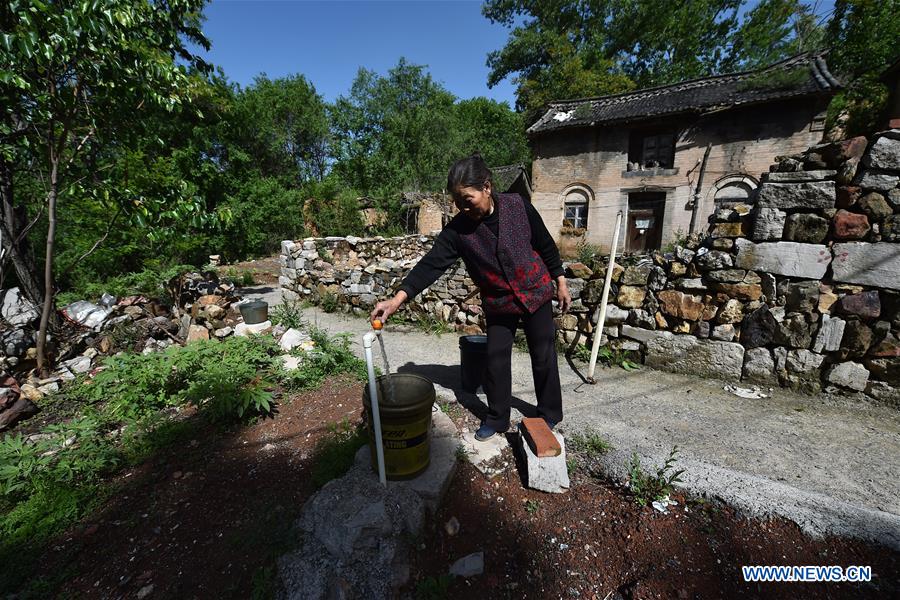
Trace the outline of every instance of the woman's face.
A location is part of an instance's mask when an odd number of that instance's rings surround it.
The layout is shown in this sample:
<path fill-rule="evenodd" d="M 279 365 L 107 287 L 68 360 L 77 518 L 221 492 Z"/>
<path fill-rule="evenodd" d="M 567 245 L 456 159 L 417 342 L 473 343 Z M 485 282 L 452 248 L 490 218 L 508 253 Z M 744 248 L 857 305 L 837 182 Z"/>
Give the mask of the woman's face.
<path fill-rule="evenodd" d="M 452 194 L 453 199 L 456 206 L 466 217 L 476 221 L 480 221 L 490 213 L 492 208 L 491 187 L 490 182 L 487 182 L 480 191 L 477 187 L 470 186 L 457 188 Z"/>

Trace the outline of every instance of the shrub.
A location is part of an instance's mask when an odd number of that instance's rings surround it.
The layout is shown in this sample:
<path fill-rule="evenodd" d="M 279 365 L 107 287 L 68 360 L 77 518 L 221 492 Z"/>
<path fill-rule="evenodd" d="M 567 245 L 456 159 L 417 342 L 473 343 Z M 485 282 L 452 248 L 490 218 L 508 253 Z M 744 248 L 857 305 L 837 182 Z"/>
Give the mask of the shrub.
<path fill-rule="evenodd" d="M 306 354 L 298 369 L 291 371 L 282 371 L 281 377 L 286 387 L 297 390 L 316 388 L 327 376 L 342 373 L 350 373 L 360 380 L 365 380 L 367 375 L 365 362 L 356 356 L 350 348 L 349 334 L 344 334 L 333 337 L 329 337 L 323 330 L 312 328 L 310 334 L 315 344 L 315 348 Z"/>
<path fill-rule="evenodd" d="M 320 301 L 320 305 L 323 311 L 327 313 L 333 313 L 338 309 L 339 305 L 339 298 L 335 293 L 327 292 L 321 295 Z"/>
<path fill-rule="evenodd" d="M 578 243 L 576 250 L 577 261 L 589 265 L 593 259 L 601 254 L 600 246 L 586 242 L 583 240 Z"/>
<path fill-rule="evenodd" d="M 275 325 L 281 325 L 287 328 L 301 329 L 306 323 L 303 317 L 302 304 L 298 301 L 286 301 L 276 306 L 270 311 L 269 315 L 271 322 Z"/>

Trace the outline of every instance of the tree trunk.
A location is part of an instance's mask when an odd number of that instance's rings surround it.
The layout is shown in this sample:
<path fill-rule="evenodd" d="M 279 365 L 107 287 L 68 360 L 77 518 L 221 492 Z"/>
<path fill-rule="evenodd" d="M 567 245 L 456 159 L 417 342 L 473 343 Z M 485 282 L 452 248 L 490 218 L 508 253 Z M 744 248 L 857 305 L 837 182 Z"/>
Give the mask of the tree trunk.
<path fill-rule="evenodd" d="M 46 244 L 46 253 L 44 269 L 44 287 L 45 291 L 37 343 L 37 369 L 43 378 L 48 374 L 46 351 L 47 330 L 52 315 L 55 298 L 53 276 L 54 247 L 56 226 L 56 207 L 58 188 L 58 172 L 59 160 L 58 156 L 53 156 L 51 160 L 50 187 L 48 195 L 48 230 Z"/>
<path fill-rule="evenodd" d="M 26 298 L 36 305 L 41 305 L 43 301 L 43 288 L 40 283 L 36 264 L 28 242 L 28 235 L 22 235 L 23 230 L 27 227 L 27 212 L 24 205 L 16 206 L 14 195 L 12 169 L 7 161 L 0 159 L 0 202 L 2 206 L 0 237 L 2 244 L 3 254 L 11 260 L 21 289 Z"/>

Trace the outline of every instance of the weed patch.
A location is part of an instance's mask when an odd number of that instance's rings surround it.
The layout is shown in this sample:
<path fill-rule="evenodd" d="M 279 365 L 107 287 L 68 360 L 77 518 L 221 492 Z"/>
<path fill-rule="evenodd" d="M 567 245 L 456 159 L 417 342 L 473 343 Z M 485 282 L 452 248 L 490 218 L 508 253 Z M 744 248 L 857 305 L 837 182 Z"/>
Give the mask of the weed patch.
<path fill-rule="evenodd" d="M 655 474 L 645 473 L 636 453 L 633 453 L 628 468 L 630 488 L 638 504 L 643 506 L 663 498 L 672 492 L 674 484 L 681 482 L 680 476 L 685 469 L 674 469 L 678 449 L 677 444 L 671 451 L 663 465 L 656 470 Z"/>
<path fill-rule="evenodd" d="M 417 600 L 441 600 L 447 597 L 452 579 L 451 575 L 443 575 L 435 577 L 427 577 L 417 582 L 415 595 Z"/>
<path fill-rule="evenodd" d="M 592 458 L 596 458 L 609 451 L 612 447 L 596 430 L 586 430 L 588 431 L 578 432 L 569 437 L 568 444 L 573 451 L 582 453 Z"/>
<path fill-rule="evenodd" d="M 37 556 L 45 542 L 93 511 L 109 491 L 103 480 L 126 464 L 139 464 L 163 448 L 193 436 L 200 418 L 221 425 L 234 425 L 270 414 L 273 408 L 275 383 L 305 389 L 317 386 L 327 375 L 351 371 L 364 380 L 365 364 L 351 352 L 347 337 L 330 338 L 324 331 L 311 331 L 317 347 L 305 357 L 301 368 L 288 375 L 278 359 L 281 353 L 273 338 L 262 336 L 229 338 L 223 341 L 209 340 L 146 355 L 125 353 L 107 358 L 104 369 L 89 379 L 80 378 L 46 400 L 44 407 L 57 406 L 60 420 L 27 437 L 17 432 L 0 438 L 0 564 L 19 566 L 6 568 L 0 574 L 0 589 L 18 589 L 22 582 L 31 579 L 35 565 L 21 556 L 32 552 Z M 365 441 L 362 432 L 336 427 L 323 449 L 316 479 L 322 483 L 345 472 L 351 464 L 356 451 Z M 185 406 L 197 407 L 196 417 L 182 418 L 172 416 Z"/>
<path fill-rule="evenodd" d="M 274 325 L 281 325 L 287 328 L 301 329 L 305 327 L 307 323 L 303 316 L 303 309 L 302 304 L 298 301 L 286 301 L 274 307 L 269 314 L 269 318 Z"/>

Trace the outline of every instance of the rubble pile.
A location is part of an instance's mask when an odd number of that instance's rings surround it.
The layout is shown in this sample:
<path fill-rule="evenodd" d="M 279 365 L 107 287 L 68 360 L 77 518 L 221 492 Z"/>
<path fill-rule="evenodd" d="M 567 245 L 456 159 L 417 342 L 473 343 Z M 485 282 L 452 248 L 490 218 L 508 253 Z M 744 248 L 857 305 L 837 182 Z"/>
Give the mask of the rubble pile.
<path fill-rule="evenodd" d="M 615 268 L 603 336 L 613 349 L 629 352 L 654 368 L 768 385 L 782 385 L 812 393 L 824 390 L 861 394 L 900 405 L 900 129 L 873 135 L 820 145 L 798 155 L 780 157 L 761 182 L 751 203 L 719 207 L 711 217 L 708 235 L 694 235 L 671 252 L 624 258 Z M 331 297 L 343 311 L 365 314 L 375 302 L 393 293 L 408 270 L 431 247 L 432 236 L 409 236 L 395 239 L 317 238 L 283 242 L 281 286 L 286 296 L 322 302 Z M 413 308 L 454 325 L 458 332 L 479 333 L 485 326 L 475 286 L 460 263 L 411 303 Z M 565 268 L 574 305 L 568 314 L 556 316 L 559 334 L 565 342 L 591 342 L 607 266 L 600 258 L 590 264 L 568 263 Z"/>
<path fill-rule="evenodd" d="M 233 306 L 239 301 L 233 284 L 219 281 L 214 273 L 188 273 L 167 282 L 170 297 L 178 300 L 172 305 L 142 296 L 130 296 L 119 299 L 105 293 L 98 303 L 81 300 L 72 303 L 59 310 L 61 326 L 48 334 L 48 345 L 55 360 L 53 374 L 42 379 L 35 371 L 37 327 L 40 311 L 15 288 L 4 290 L 0 299 L 0 424 L 1 431 L 19 420 L 37 412 L 36 403 L 44 396 L 58 391 L 62 383 L 99 369 L 103 357 L 120 351 L 157 352 L 173 345 L 181 345 L 197 339 L 224 338 L 234 334 L 242 319 Z"/>

